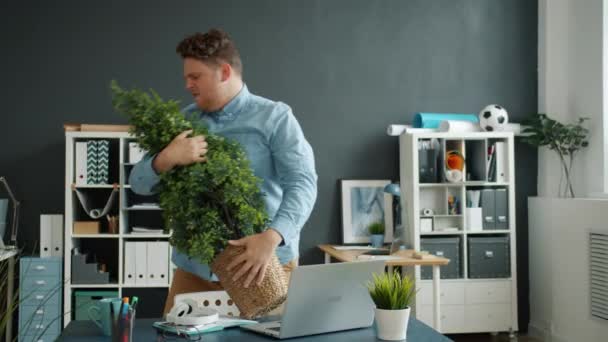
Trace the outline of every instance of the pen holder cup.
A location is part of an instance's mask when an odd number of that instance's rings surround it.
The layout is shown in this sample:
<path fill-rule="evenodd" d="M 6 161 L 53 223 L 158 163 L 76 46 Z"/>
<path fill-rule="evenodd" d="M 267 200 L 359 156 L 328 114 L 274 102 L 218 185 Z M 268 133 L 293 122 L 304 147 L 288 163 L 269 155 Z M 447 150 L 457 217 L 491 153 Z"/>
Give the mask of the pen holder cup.
<path fill-rule="evenodd" d="M 135 321 L 135 311 L 130 309 L 130 312 L 125 316 L 118 319 L 115 324 L 112 325 L 112 342 L 129 342 L 133 341 L 133 328 Z"/>

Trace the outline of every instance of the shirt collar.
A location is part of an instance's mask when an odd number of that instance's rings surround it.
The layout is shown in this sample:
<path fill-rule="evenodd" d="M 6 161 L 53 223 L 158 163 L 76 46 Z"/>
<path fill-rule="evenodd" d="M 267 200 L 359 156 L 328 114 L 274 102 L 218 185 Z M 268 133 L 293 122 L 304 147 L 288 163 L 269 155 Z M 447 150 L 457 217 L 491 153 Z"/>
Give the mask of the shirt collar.
<path fill-rule="evenodd" d="M 212 118 L 216 122 L 224 122 L 233 121 L 243 110 L 246 107 L 250 94 L 246 85 L 245 86 L 244 82 L 242 87 L 238 94 L 233 98 L 221 109 L 217 111 L 213 112 L 209 112 L 201 111 L 201 115 L 206 115 Z"/>

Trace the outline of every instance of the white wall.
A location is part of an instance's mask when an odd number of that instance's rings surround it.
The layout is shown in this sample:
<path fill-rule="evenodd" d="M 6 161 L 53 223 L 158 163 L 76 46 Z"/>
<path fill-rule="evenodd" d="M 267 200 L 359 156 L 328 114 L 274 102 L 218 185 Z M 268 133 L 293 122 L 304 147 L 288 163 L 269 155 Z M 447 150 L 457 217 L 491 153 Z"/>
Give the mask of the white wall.
<path fill-rule="evenodd" d="M 604 4 L 605 0 L 539 0 L 539 48 L 538 52 L 539 64 L 539 112 L 544 112 L 555 119 L 565 122 L 574 122 L 580 116 L 590 117 L 590 146 L 577 156 L 573 180 L 576 197 L 584 197 L 591 193 L 608 192 L 608 187 L 605 183 L 608 172 L 605 162 L 605 155 L 608 151 L 604 147 L 603 128 L 606 124 L 603 119 L 603 58 Z M 556 196 L 560 176 L 559 161 L 554 152 L 542 148 L 539 152 L 538 185 L 538 196 Z"/>
<path fill-rule="evenodd" d="M 588 230 L 597 228 L 608 230 L 608 199 L 569 199 L 547 198 L 529 198 L 528 207 L 530 228 L 529 232 L 530 318 L 529 333 L 547 342 L 570 342 L 574 341 L 599 342 L 608 340 L 608 322 L 591 317 L 589 306 L 589 267 Z"/>

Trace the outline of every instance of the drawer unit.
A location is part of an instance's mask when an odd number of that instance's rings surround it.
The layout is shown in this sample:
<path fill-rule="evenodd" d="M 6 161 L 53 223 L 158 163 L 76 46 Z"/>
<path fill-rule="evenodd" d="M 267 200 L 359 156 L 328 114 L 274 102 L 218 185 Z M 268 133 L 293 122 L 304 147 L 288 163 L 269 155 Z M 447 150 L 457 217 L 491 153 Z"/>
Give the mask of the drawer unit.
<path fill-rule="evenodd" d="M 458 282 L 441 282 L 440 287 L 440 303 L 448 305 L 459 304 L 465 304 L 465 288 L 464 283 Z M 416 305 L 433 305 L 433 287 L 431 282 L 424 282 L 420 284 L 419 290 L 416 295 Z"/>
<path fill-rule="evenodd" d="M 441 314 L 441 331 L 449 331 L 453 333 L 465 332 L 465 305 L 442 305 L 440 306 Z M 428 325 L 432 327 L 434 322 L 433 309 L 433 305 L 419 305 L 417 308 L 416 318 Z"/>
<path fill-rule="evenodd" d="M 486 282 L 473 282 L 468 284 L 465 290 L 465 300 L 466 304 L 502 303 L 507 304 L 511 303 L 511 281 L 488 281 Z"/>
<path fill-rule="evenodd" d="M 21 262 L 20 267 L 21 274 L 28 277 L 45 276 L 45 277 L 61 275 L 61 263 L 50 260 L 45 260 L 45 258 L 22 258 L 26 260 Z"/>
<path fill-rule="evenodd" d="M 23 257 L 20 261 L 20 291 L 19 318 L 19 341 L 36 342 L 54 341 L 59 336 L 62 322 L 61 295 L 63 290 L 62 273 L 62 261 L 60 257 L 37 258 Z"/>
<path fill-rule="evenodd" d="M 511 276 L 510 263 L 509 236 L 468 236 L 468 274 L 469 278 L 507 278 Z"/>
<path fill-rule="evenodd" d="M 476 305 L 467 305 L 465 312 L 465 325 L 468 329 L 468 331 L 474 332 L 497 331 L 509 331 L 511 328 L 511 304 L 478 304 Z"/>
<path fill-rule="evenodd" d="M 450 259 L 449 265 L 441 266 L 440 273 L 440 279 L 449 279 L 460 278 L 462 277 L 461 256 L 461 239 L 458 235 L 457 237 L 430 237 L 421 239 L 421 250 L 427 251 L 431 254 L 443 257 Z M 421 266 L 421 279 L 432 279 L 432 267 L 428 266 Z"/>

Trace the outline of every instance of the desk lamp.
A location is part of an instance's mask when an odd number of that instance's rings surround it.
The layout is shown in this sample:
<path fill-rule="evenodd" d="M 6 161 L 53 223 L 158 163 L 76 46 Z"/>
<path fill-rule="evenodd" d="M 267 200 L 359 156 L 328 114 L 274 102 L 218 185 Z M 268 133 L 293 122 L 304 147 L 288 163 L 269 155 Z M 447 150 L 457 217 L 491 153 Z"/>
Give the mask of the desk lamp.
<path fill-rule="evenodd" d="M 11 232 L 9 245 L 4 245 L 3 237 L 4 235 L 4 229 L 0 229 L 0 249 L 16 249 L 16 242 L 18 225 L 19 215 L 19 209 L 20 203 L 15 197 L 10 187 L 7 182 L 5 177 L 0 177 L 0 181 L 6 190 L 13 204 L 13 212 Z M 2 208 L 2 202 L 0 202 L 0 227 L 5 226 L 6 214 L 5 212 L 3 215 L 2 211 L 7 211 L 8 207 L 8 201 L 5 209 Z"/>
<path fill-rule="evenodd" d="M 400 185 L 397 183 L 392 183 L 384 186 L 384 192 L 393 195 L 394 218 L 395 226 L 391 248 L 390 252 L 393 253 L 399 250 L 407 249 L 406 240 L 407 236 L 404 225 L 402 223 L 401 210 L 402 210 L 400 198 L 401 196 Z"/>

